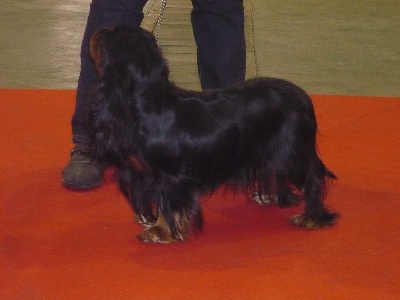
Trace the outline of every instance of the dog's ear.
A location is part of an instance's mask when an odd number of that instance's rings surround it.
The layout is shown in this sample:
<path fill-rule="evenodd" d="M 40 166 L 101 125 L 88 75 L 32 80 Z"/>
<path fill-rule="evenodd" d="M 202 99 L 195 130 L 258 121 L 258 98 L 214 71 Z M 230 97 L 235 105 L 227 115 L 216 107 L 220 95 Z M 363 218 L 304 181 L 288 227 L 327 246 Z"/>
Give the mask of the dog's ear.
<path fill-rule="evenodd" d="M 130 82 L 126 77 L 126 69 L 115 66 L 114 68 L 108 68 L 107 72 L 100 75 L 99 81 L 95 88 L 91 98 L 88 117 L 89 117 L 89 124 L 92 131 L 92 143 L 95 147 L 94 151 L 99 158 L 107 160 L 112 163 L 120 164 L 121 158 L 127 158 L 132 151 L 133 147 L 133 138 L 134 125 L 136 120 L 134 107 L 132 106 L 133 98 L 133 92 L 129 90 Z"/>

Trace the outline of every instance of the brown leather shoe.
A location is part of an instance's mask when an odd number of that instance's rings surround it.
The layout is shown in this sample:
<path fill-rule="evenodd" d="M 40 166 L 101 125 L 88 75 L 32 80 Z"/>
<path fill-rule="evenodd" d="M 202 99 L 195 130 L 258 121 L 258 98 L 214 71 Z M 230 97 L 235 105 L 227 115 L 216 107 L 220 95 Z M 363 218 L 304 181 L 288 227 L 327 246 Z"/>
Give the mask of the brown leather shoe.
<path fill-rule="evenodd" d="M 102 184 L 105 167 L 103 163 L 98 162 L 96 159 L 91 156 L 91 150 L 89 146 L 82 144 L 76 144 L 74 148 L 72 149 L 70 159 L 67 165 L 62 173 L 62 177 L 61 181 L 64 186 L 68 188 L 75 189 L 91 189 L 99 186 Z"/>

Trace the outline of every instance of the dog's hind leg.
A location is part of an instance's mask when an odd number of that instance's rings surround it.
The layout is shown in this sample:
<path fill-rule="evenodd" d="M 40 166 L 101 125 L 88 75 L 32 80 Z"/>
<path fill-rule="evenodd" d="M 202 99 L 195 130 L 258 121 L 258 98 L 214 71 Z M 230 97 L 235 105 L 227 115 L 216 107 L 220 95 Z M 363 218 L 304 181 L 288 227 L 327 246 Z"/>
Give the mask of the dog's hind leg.
<path fill-rule="evenodd" d="M 277 205 L 280 207 L 288 207 L 297 204 L 301 201 L 300 197 L 294 193 L 293 192 L 289 187 L 284 187 L 279 190 L 278 193 L 265 193 L 259 192 L 257 191 L 252 194 L 251 199 L 258 204 L 267 206 L 270 205 Z"/>
<path fill-rule="evenodd" d="M 293 189 L 287 182 L 287 176 L 278 176 L 277 180 L 273 180 L 273 183 L 268 183 L 267 185 L 259 183 L 255 184 L 255 190 L 250 198 L 259 205 L 277 205 L 282 208 L 297 204 L 301 201 L 301 197 L 295 193 Z M 259 180 L 262 181 L 263 179 Z M 282 179 L 279 178 L 282 177 Z"/>
<path fill-rule="evenodd" d="M 276 189 L 271 189 L 269 184 L 268 181 L 265 185 L 264 178 L 258 178 L 255 182 L 255 183 L 251 185 L 247 188 L 248 192 L 248 199 L 251 201 L 255 202 L 256 204 L 265 206 L 276 205 L 278 202 L 278 196 L 275 190 Z"/>
<path fill-rule="evenodd" d="M 338 213 L 332 212 L 324 206 L 323 200 L 324 200 L 326 192 L 325 190 L 326 186 L 326 177 L 335 177 L 330 171 L 329 172 L 317 156 L 316 161 L 317 163 L 309 169 L 305 183 L 303 195 L 305 203 L 305 209 L 304 213 L 295 216 L 291 219 L 291 223 L 297 226 L 309 229 L 313 229 L 326 227 L 330 225 L 333 225 L 339 216 Z"/>
<path fill-rule="evenodd" d="M 277 203 L 278 203 L 278 195 L 276 194 L 264 194 L 256 191 L 252 194 L 251 199 L 253 201 L 260 205 L 266 205 L 264 206 L 273 205 Z"/>
<path fill-rule="evenodd" d="M 294 190 L 285 184 L 286 185 L 280 188 L 279 187 L 278 198 L 277 196 L 278 202 L 278 206 L 282 208 L 287 207 L 289 207 L 293 205 L 297 205 L 301 200 L 301 196 L 295 193 Z"/>

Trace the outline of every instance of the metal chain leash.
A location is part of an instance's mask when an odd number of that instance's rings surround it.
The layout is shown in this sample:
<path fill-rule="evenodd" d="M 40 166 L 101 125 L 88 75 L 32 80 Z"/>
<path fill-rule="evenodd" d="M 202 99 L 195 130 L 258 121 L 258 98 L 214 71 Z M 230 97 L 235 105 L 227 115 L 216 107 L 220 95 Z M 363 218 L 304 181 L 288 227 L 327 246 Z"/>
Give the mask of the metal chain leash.
<path fill-rule="evenodd" d="M 157 43 L 158 43 L 159 34 L 160 34 L 161 25 L 165 10 L 167 2 L 167 0 L 161 0 L 161 4 L 160 11 L 157 21 L 155 29 L 155 35 L 154 33 Z"/>

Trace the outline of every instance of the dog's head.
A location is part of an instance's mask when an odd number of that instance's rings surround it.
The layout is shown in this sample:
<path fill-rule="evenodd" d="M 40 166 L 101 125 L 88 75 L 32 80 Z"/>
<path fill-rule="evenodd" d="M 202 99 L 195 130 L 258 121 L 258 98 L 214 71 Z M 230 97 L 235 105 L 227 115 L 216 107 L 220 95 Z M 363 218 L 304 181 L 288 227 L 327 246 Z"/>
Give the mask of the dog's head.
<path fill-rule="evenodd" d="M 90 53 L 96 68 L 100 75 L 110 71 L 109 69 L 115 68 L 128 70 L 135 75 L 136 80 L 149 80 L 168 79 L 169 71 L 167 64 L 163 57 L 153 34 L 139 27 L 134 27 L 123 25 L 119 25 L 114 27 L 101 29 L 95 32 L 91 38 L 90 43 Z"/>

